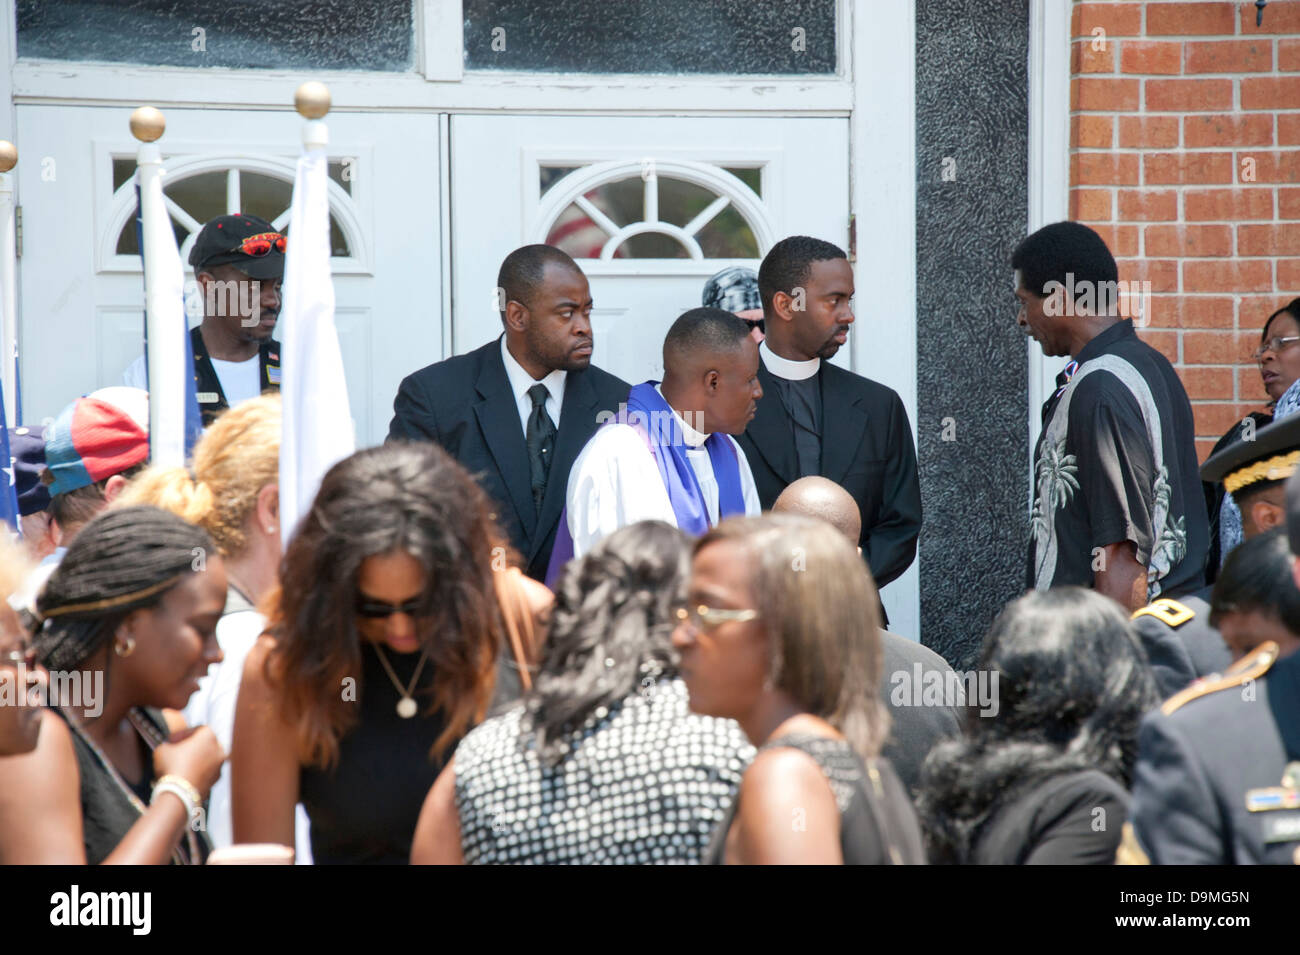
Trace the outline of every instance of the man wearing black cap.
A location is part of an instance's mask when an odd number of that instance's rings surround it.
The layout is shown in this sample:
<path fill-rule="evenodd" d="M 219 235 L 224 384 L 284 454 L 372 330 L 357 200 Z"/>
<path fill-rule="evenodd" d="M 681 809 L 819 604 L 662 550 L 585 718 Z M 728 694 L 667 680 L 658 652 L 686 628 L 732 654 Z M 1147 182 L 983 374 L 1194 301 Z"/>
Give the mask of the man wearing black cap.
<path fill-rule="evenodd" d="M 47 486 L 40 481 L 40 473 L 46 469 L 44 438 L 41 427 L 20 426 L 8 429 L 11 460 L 11 475 L 18 501 L 19 524 L 25 549 L 32 560 L 41 561 L 58 547 L 58 534 L 50 519 L 51 498 Z"/>
<path fill-rule="evenodd" d="M 1251 441 L 1238 440 L 1209 457 L 1199 470 L 1203 481 L 1210 483 L 1222 482 L 1241 510 L 1244 539 L 1249 539 L 1286 522 L 1285 484 L 1300 462 L 1300 416 L 1292 416 L 1260 429 Z M 1195 679 L 1222 672 L 1231 665 L 1233 654 L 1211 621 L 1210 587 L 1175 599 L 1161 598 L 1134 613 L 1133 624 L 1147 651 L 1159 689 L 1167 696 L 1179 691 Z"/>
<path fill-rule="evenodd" d="M 204 428 L 223 410 L 280 385 L 280 344 L 272 338 L 281 305 L 280 288 L 284 270 L 286 238 L 265 219 L 243 213 L 214 218 L 200 231 L 189 256 L 203 300 L 204 319 L 191 333 L 197 396 Z M 123 376 L 126 384 L 145 389 L 144 358 L 138 359 Z"/>

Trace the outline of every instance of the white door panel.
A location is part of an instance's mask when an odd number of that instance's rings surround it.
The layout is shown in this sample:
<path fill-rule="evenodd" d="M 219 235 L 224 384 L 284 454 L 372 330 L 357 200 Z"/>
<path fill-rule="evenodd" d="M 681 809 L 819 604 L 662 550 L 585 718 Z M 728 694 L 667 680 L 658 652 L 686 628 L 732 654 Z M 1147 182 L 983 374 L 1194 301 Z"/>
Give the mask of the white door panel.
<path fill-rule="evenodd" d="M 141 353 L 143 292 L 138 255 L 116 255 L 116 241 L 133 200 L 130 181 L 114 190 L 114 160 L 131 163 L 138 145 L 128 132 L 128 109 L 41 105 L 17 107 L 18 141 L 29 161 L 18 166 L 24 221 L 20 345 L 25 418 L 33 422 L 54 415 L 73 398 L 99 387 L 120 383 L 122 370 Z M 392 397 L 415 356 L 434 361 L 444 353 L 440 315 L 438 126 L 436 116 L 333 113 L 328 118 L 331 157 L 343 171 L 331 186 L 331 210 L 351 253 L 333 259 L 338 326 L 359 446 L 377 443 L 386 435 Z M 208 212 L 196 216 L 199 221 L 226 212 L 225 201 L 249 202 L 255 185 L 282 199 L 286 211 L 303 121 L 293 112 L 169 109 L 162 145 L 168 193 L 187 181 L 186 196 Z M 238 165 L 244 183 L 242 190 L 225 172 Z M 191 214 L 182 201 L 179 222 Z"/>

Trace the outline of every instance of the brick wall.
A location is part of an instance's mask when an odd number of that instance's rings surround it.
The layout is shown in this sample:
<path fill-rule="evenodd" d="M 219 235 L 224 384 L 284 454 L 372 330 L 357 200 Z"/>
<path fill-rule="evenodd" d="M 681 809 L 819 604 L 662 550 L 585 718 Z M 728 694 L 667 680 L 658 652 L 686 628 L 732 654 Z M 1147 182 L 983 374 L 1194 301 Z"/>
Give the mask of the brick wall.
<path fill-rule="evenodd" d="M 1274 0 L 1266 6 L 1262 28 L 1256 28 L 1254 3 L 1155 1 L 1151 2 L 1075 2 L 1072 17 L 1070 215 L 1093 226 L 1106 238 L 1119 263 L 1121 279 L 1151 282 L 1151 306 L 1141 335 L 1175 362 L 1194 407 L 1201 458 L 1236 419 L 1268 401 L 1249 353 L 1256 347 L 1263 322 L 1273 310 L 1300 294 L 1300 0 Z"/>

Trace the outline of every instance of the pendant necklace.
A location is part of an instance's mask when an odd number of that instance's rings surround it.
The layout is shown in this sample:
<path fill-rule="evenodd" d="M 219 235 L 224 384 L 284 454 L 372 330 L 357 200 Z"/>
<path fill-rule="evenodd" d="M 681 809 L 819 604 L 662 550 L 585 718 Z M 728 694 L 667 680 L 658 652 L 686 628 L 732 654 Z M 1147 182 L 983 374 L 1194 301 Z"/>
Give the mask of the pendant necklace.
<path fill-rule="evenodd" d="M 403 688 L 381 647 L 377 642 L 373 644 L 379 658 L 391 681 L 400 694 L 400 698 L 396 706 L 396 712 L 402 719 L 410 719 L 418 713 L 418 705 L 412 695 L 428 655 L 427 649 L 423 653 L 408 687 Z"/>

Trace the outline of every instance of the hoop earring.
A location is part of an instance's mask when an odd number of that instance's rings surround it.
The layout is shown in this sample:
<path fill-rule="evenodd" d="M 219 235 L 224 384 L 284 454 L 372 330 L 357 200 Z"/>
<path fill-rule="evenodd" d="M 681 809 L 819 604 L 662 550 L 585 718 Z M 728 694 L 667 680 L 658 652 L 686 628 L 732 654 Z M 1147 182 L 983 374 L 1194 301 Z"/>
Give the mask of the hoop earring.
<path fill-rule="evenodd" d="M 133 636 L 128 636 L 125 642 L 115 644 L 114 651 L 119 657 L 125 658 L 130 656 L 134 651 L 136 642 Z"/>

